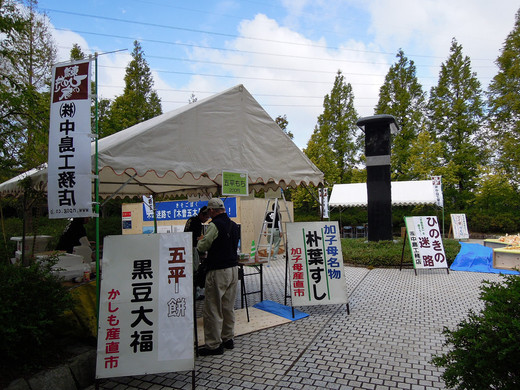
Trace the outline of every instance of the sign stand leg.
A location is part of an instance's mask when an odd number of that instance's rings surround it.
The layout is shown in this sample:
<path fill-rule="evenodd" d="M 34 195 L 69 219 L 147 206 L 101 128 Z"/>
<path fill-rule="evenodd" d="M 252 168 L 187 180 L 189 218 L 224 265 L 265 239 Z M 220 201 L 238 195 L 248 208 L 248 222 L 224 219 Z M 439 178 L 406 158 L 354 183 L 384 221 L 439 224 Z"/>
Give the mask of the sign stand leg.
<path fill-rule="evenodd" d="M 288 249 L 288 244 L 286 241 L 286 246 L 285 251 L 286 249 L 285 262 L 285 280 L 284 299 L 284 305 L 287 306 L 287 298 L 289 298 L 288 291 L 289 286 L 288 282 L 289 274 L 288 275 L 289 269 L 289 264 Z M 293 316 L 294 318 L 294 314 L 293 312 Z"/>
<path fill-rule="evenodd" d="M 403 245 L 402 250 L 401 261 L 399 270 L 401 271 L 403 263 L 404 257 L 404 252 L 406 243 L 407 235 L 407 230 L 405 227 L 405 234 L 403 240 Z"/>
<path fill-rule="evenodd" d="M 195 354 L 197 358 L 198 356 L 198 329 L 197 325 L 196 308 L 196 298 L 195 300 L 197 286 L 196 288 L 195 284 L 193 287 L 193 298 L 194 296 L 193 303 L 193 308 L 194 328 L 194 338 Z"/>
<path fill-rule="evenodd" d="M 247 316 L 247 321 L 250 322 L 249 312 L 248 310 L 247 293 L 245 285 L 244 269 L 243 266 L 239 265 L 239 279 L 241 282 L 241 300 L 245 301 L 246 312 Z"/>

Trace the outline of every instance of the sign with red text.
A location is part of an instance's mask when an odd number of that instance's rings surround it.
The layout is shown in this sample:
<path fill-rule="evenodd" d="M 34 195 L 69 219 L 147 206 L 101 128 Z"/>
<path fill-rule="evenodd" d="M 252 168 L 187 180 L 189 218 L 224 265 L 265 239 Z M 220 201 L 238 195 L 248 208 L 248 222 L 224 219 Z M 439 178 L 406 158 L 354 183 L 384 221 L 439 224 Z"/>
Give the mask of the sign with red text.
<path fill-rule="evenodd" d="M 48 202 L 49 218 L 53 219 L 92 216 L 92 193 L 91 174 L 92 170 L 91 155 L 91 103 L 90 78 L 91 61 L 72 62 L 53 67 L 50 116 L 48 162 Z"/>
<path fill-rule="evenodd" d="M 322 222 L 303 222 L 287 224 L 287 234 L 288 256 L 292 305 L 297 306 L 334 304 L 342 304 L 347 302 L 346 286 L 338 222 L 334 221 Z"/>
<path fill-rule="evenodd" d="M 194 327 L 192 254 L 191 233 L 181 233 L 110 236 L 105 237 L 104 243 L 100 297 L 96 376 L 98 378 L 141 375 L 177 371 L 189 371 L 194 369 Z"/>
<path fill-rule="evenodd" d="M 422 268 L 426 269 L 431 268 L 448 268 L 446 257 L 443 245 L 441 233 L 437 218 L 436 216 L 421 216 L 417 217 L 405 217 L 405 221 L 409 243 L 411 250 L 414 267 L 415 269 Z"/>

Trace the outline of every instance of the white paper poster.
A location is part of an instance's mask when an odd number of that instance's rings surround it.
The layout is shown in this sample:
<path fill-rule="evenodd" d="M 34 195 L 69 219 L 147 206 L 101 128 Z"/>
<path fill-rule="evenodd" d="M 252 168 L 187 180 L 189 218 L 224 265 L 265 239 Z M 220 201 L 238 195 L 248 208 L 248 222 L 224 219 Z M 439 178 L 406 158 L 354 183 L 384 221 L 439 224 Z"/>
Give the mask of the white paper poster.
<path fill-rule="evenodd" d="M 53 219 L 92 216 L 92 187 L 91 174 L 92 170 L 91 155 L 91 129 L 90 60 L 77 62 L 72 62 L 62 65 L 53 67 L 49 138 L 48 165 L 48 202 L 49 218 Z"/>
<path fill-rule="evenodd" d="M 421 216 L 417 217 L 405 217 L 406 228 L 413 259 L 414 268 L 448 268 L 447 262 L 442 240 L 439 224 L 436 216 Z"/>
<path fill-rule="evenodd" d="M 194 369 L 194 333 L 192 256 L 191 233 L 179 233 L 140 235 L 107 236 L 104 241 L 103 265 L 100 298 L 96 377 L 100 378 L 142 375 L 154 373 L 178 371 L 189 371 Z"/>
<path fill-rule="evenodd" d="M 346 287 L 339 229 L 337 221 L 313 222 L 287 223 L 289 267 L 292 305 L 299 306 L 333 304 L 340 304 L 347 303 Z"/>
<path fill-rule="evenodd" d="M 453 235 L 454 239 L 469 239 L 469 233 L 467 225 L 466 215 L 464 214 L 451 214 L 451 223 L 453 231 Z"/>

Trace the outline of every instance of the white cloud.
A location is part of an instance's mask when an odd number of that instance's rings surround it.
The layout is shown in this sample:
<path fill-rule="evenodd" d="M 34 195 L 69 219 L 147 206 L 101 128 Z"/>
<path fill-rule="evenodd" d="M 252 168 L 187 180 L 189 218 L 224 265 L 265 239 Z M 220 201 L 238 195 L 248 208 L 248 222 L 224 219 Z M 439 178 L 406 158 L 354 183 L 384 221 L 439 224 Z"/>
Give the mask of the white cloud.
<path fill-rule="evenodd" d="M 192 58 L 205 61 L 209 60 L 222 65 L 211 65 L 212 73 L 223 73 L 233 76 L 234 84 L 243 83 L 272 117 L 286 114 L 289 122 L 289 129 L 295 136 L 295 141 L 299 147 L 305 147 L 322 110 L 323 97 L 332 90 L 337 70 L 341 70 L 347 82 L 352 83 L 357 100 L 359 114 L 363 116 L 372 114 L 376 96 L 389 66 L 380 55 L 366 53 L 367 48 L 364 44 L 353 41 L 346 42 L 338 49 L 328 49 L 326 40 L 312 41 L 300 34 L 280 25 L 274 20 L 262 14 L 258 14 L 253 20 L 243 20 L 239 26 L 239 38 L 227 42 L 227 47 L 236 51 L 220 51 L 197 48 L 192 51 Z M 206 81 L 205 88 L 217 89 L 221 83 Z M 202 84 L 189 83 L 194 88 L 203 89 Z M 196 69 L 203 72 L 204 66 L 199 64 Z M 243 37 L 259 37 L 261 40 L 247 39 Z M 226 64 L 239 64 L 234 66 Z"/>

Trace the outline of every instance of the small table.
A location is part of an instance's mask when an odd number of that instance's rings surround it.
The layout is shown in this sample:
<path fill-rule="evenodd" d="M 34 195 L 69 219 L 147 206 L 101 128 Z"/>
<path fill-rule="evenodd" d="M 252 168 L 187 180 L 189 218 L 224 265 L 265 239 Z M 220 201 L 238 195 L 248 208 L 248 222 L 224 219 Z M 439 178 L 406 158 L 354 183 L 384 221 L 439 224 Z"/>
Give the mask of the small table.
<path fill-rule="evenodd" d="M 241 282 L 241 308 L 244 308 L 244 301 L 247 311 L 247 295 L 256 294 L 260 293 L 260 301 L 264 300 L 263 299 L 263 264 L 269 263 L 267 259 L 263 260 L 253 260 L 245 259 L 243 260 L 239 260 L 239 278 Z M 247 292 L 246 288 L 245 279 L 246 276 L 253 276 L 258 274 L 260 278 L 260 290 Z M 250 273 L 245 273 L 244 267 L 252 267 L 257 271 Z"/>

